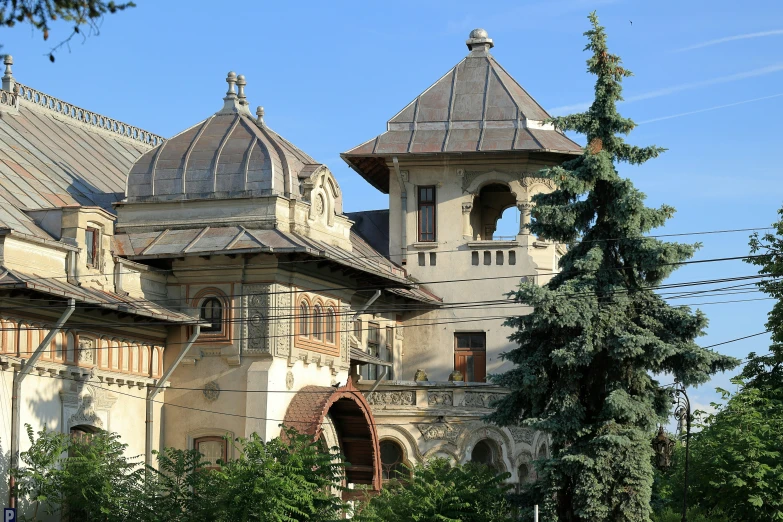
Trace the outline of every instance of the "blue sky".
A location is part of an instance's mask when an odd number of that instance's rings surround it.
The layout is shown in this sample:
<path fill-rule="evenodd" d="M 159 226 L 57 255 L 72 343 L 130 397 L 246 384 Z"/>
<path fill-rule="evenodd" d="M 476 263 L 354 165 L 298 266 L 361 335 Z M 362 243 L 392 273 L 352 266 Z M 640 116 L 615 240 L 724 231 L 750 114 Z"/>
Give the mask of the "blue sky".
<path fill-rule="evenodd" d="M 639 145 L 657 144 L 670 150 L 642 167 L 620 167 L 647 196 L 652 207 L 666 202 L 679 210 L 660 234 L 769 226 L 783 201 L 779 162 L 773 155 L 780 147 L 783 100 L 783 3 L 771 0 L 729 1 L 548 0 L 503 2 L 445 1 L 290 3 L 135 0 L 139 7 L 104 19 L 100 34 L 59 53 L 53 65 L 45 58 L 50 46 L 26 26 L 3 30 L 0 41 L 15 60 L 14 74 L 21 82 L 78 105 L 169 137 L 219 109 L 228 70 L 247 75 L 249 103 L 265 106 L 267 124 L 333 170 L 345 193 L 346 211 L 386 207 L 386 199 L 345 166 L 338 154 L 382 132 L 386 121 L 467 54 L 464 42 L 471 28 L 484 27 L 495 41 L 494 56 L 544 107 L 558 114 L 578 109 L 592 98 L 592 77 L 585 73 L 584 33 L 587 13 L 595 8 L 609 35 L 609 45 L 636 75 L 625 82 L 626 101 L 620 111 L 641 123 L 628 140 Z M 703 344 L 707 345 L 762 331 L 771 300 L 701 306 L 711 320 Z M 747 253 L 748 232 L 682 238 L 704 243 L 696 258 L 738 257 Z M 753 268 L 738 261 L 691 265 L 676 272 L 670 283 L 753 274 Z M 762 336 L 719 347 L 722 352 L 741 357 L 766 350 L 769 338 Z M 705 405 L 715 398 L 714 386 L 729 386 L 727 374 L 694 391 L 694 403 Z M 759 293 L 686 300 L 691 303 L 759 298 Z M 55 25 L 49 41 L 56 42 L 67 34 L 67 25 Z"/>

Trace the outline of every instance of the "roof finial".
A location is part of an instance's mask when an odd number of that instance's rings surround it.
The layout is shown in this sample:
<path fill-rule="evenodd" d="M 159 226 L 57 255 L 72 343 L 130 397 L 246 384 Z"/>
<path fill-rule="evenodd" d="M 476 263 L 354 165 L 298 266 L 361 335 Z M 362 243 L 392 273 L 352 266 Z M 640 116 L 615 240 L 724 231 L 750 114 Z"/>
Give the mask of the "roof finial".
<path fill-rule="evenodd" d="M 258 106 L 256 110 L 257 120 L 256 120 L 259 125 L 264 125 L 264 107 L 262 106 Z"/>
<path fill-rule="evenodd" d="M 470 31 L 469 39 L 466 42 L 467 47 L 474 53 L 488 53 L 490 49 L 494 46 L 493 40 L 489 38 L 486 30 L 479 28 Z"/>
<path fill-rule="evenodd" d="M 12 73 L 13 57 L 10 55 L 6 55 L 4 59 L 5 68 L 5 72 L 2 78 L 2 90 L 8 92 L 13 92 L 15 84 L 15 80 Z"/>
<path fill-rule="evenodd" d="M 237 76 L 235 72 L 231 71 L 227 74 L 226 82 L 229 84 L 228 90 L 224 99 L 235 99 L 236 95 L 234 89 L 235 84 L 237 80 Z"/>
<path fill-rule="evenodd" d="M 244 89 L 247 83 L 244 75 L 240 74 L 237 78 L 238 96 L 240 105 L 247 105 L 247 101 L 246 96 L 244 92 Z"/>
<path fill-rule="evenodd" d="M 228 84 L 228 89 L 224 98 L 224 107 L 218 112 L 221 114 L 235 114 L 241 111 L 241 100 L 239 100 L 235 91 L 235 86 L 238 82 L 237 74 L 232 71 L 227 74 L 226 81 Z M 240 93 L 241 91 L 242 87 L 240 87 Z"/>

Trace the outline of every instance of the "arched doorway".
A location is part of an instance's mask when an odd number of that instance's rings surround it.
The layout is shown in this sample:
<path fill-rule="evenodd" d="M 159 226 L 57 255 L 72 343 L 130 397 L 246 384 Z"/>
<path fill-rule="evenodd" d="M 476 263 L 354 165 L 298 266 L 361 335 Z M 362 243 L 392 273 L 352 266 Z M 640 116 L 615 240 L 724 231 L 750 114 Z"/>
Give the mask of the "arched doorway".
<path fill-rule="evenodd" d="M 330 438 L 324 431 L 335 434 L 341 451 L 348 464 L 345 470 L 345 484 L 359 484 L 371 486 L 373 490 L 379 490 L 381 483 L 381 468 L 379 439 L 370 407 L 362 393 L 349 381 L 347 385 L 336 390 L 330 387 L 308 386 L 301 389 L 293 398 L 286 412 L 284 425 L 312 436 L 315 441 Z"/>

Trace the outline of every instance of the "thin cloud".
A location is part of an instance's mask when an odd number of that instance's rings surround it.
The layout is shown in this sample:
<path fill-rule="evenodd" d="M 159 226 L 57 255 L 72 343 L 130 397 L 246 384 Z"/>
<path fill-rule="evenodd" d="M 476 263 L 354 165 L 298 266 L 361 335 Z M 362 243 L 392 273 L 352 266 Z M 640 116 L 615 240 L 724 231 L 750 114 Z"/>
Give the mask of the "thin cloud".
<path fill-rule="evenodd" d="M 783 29 L 775 30 L 742 34 L 706 41 L 675 50 L 675 52 L 683 52 L 703 48 L 739 40 L 751 39 L 783 35 Z"/>
<path fill-rule="evenodd" d="M 670 87 L 655 90 L 645 93 L 625 98 L 624 103 L 629 103 L 661 97 L 684 91 L 692 90 L 741 80 L 749 78 L 759 77 L 778 72 L 783 71 L 783 63 L 781 63 L 752 70 L 697 82 L 691 82 Z M 557 107 L 550 110 L 550 113 L 556 115 L 567 114 L 571 112 L 585 110 L 590 107 L 590 102 L 582 102 L 584 103 Z"/>
<path fill-rule="evenodd" d="M 677 118 L 685 116 L 707 112 L 730 107 L 751 103 L 766 100 L 783 96 L 783 92 L 778 94 L 755 98 L 732 103 L 715 106 L 707 108 L 670 115 L 646 120 L 637 123 L 640 125 L 644 124 Z"/>

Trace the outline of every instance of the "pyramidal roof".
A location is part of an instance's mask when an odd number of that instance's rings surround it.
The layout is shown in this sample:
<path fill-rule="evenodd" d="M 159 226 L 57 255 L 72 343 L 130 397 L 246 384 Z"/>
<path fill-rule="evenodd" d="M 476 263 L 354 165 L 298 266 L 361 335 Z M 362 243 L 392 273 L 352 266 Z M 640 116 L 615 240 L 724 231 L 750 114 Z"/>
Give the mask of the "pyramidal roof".
<path fill-rule="evenodd" d="M 550 116 L 496 60 L 489 52 L 494 45 L 484 29 L 474 29 L 466 43 L 470 51 L 466 57 L 387 122 L 387 131 L 380 135 L 342 154 L 343 159 L 371 183 L 384 192 L 388 192 L 388 170 L 383 157 L 417 154 L 465 153 L 474 152 L 550 152 L 568 154 L 582 154 L 582 148 L 545 121 Z"/>

